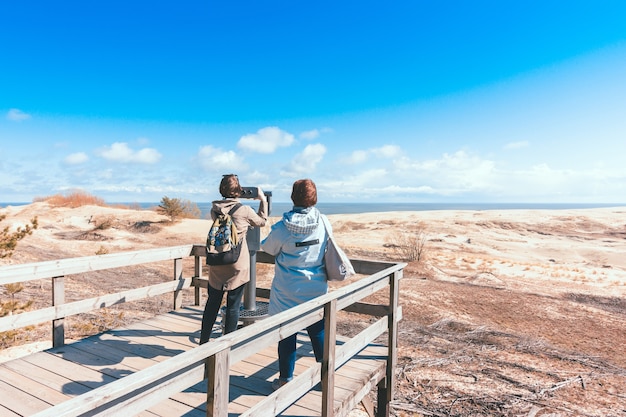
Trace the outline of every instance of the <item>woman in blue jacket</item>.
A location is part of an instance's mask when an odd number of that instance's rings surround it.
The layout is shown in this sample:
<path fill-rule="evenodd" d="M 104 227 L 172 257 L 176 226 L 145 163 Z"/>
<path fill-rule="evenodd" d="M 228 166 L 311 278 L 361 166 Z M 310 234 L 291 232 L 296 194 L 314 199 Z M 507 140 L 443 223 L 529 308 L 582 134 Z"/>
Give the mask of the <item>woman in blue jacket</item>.
<path fill-rule="evenodd" d="M 324 254 L 328 235 L 324 226 L 323 216 L 315 206 L 317 202 L 317 193 L 315 183 L 309 179 L 302 179 L 294 182 L 291 197 L 294 206 L 292 210 L 283 214 L 282 220 L 273 225 L 270 233 L 261 245 L 261 249 L 267 253 L 275 256 L 275 275 L 272 282 L 269 305 L 269 314 L 274 315 L 320 296 L 328 292 L 328 286 L 324 264 Z M 275 390 L 290 381 L 293 377 L 296 359 L 296 333 L 278 342 L 279 371 L 279 378 L 273 382 L 272 386 Z M 317 362 L 321 362 L 323 355 L 324 321 L 323 319 L 307 328 Z M 331 224 L 325 218 L 327 226 Z"/>

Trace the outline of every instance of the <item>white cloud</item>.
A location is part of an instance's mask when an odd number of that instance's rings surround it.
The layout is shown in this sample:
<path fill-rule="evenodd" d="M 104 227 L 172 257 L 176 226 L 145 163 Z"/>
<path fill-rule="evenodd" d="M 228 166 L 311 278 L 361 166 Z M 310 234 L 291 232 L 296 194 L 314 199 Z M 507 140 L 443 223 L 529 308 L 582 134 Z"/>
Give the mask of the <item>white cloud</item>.
<path fill-rule="evenodd" d="M 6 117 L 9 120 L 19 122 L 30 119 L 31 117 L 32 116 L 18 109 L 13 108 L 8 111 Z"/>
<path fill-rule="evenodd" d="M 206 170 L 212 172 L 221 172 L 225 174 L 232 172 L 239 171 L 246 168 L 242 158 L 233 151 L 227 151 L 208 145 L 201 148 L 198 153 L 197 158 L 201 166 Z"/>
<path fill-rule="evenodd" d="M 507 143 L 504 147 L 504 149 L 518 149 L 527 147 L 531 144 L 527 141 L 519 141 L 515 142 Z"/>
<path fill-rule="evenodd" d="M 352 152 L 348 158 L 346 162 L 352 164 L 358 164 L 366 162 L 372 155 L 375 159 L 386 158 L 394 158 L 402 155 L 402 151 L 400 147 L 395 145 L 384 145 L 384 146 L 375 148 L 371 148 L 366 150 L 357 150 Z"/>
<path fill-rule="evenodd" d="M 152 164 L 158 162 L 162 156 L 159 152 L 152 148 L 144 148 L 138 151 L 135 151 L 130 148 L 127 143 L 117 142 L 110 145 L 112 146 L 102 148 L 98 153 L 102 158 L 112 161 L 119 162 L 123 162 Z"/>
<path fill-rule="evenodd" d="M 81 164 L 86 162 L 90 159 L 89 158 L 87 154 L 83 152 L 79 152 L 68 155 L 64 160 L 65 163 L 71 165 L 76 165 Z"/>
<path fill-rule="evenodd" d="M 378 155 L 382 156 L 386 158 L 392 158 L 401 155 L 401 150 L 399 146 L 393 145 L 386 145 L 379 148 L 375 148 L 371 151 Z"/>
<path fill-rule="evenodd" d="M 357 150 L 352 152 L 352 153 L 349 157 L 347 162 L 353 164 L 363 163 L 363 162 L 367 161 L 369 155 L 368 151 L 362 150 Z"/>
<path fill-rule="evenodd" d="M 241 137 L 237 144 L 238 148 L 245 150 L 259 153 L 268 154 L 275 152 L 278 147 L 287 147 L 291 145 L 295 139 L 293 135 L 280 129 L 277 127 L 267 127 L 260 129 L 254 134 L 248 134 Z"/>
<path fill-rule="evenodd" d="M 393 178 L 396 184 L 402 187 L 408 187 L 407 192 L 433 194 L 445 196 L 458 196 L 466 194 L 484 193 L 488 197 L 506 190 L 497 181 L 502 172 L 497 169 L 494 161 L 461 150 L 451 154 L 445 153 L 438 159 L 416 161 L 406 157 L 402 157 L 394 159 L 389 178 Z"/>
<path fill-rule="evenodd" d="M 314 129 L 306 131 L 304 131 L 299 134 L 299 138 L 301 139 L 308 140 L 313 140 L 319 138 L 321 135 L 330 133 L 334 132 L 332 128 L 324 127 L 325 128 L 318 129 Z"/>
<path fill-rule="evenodd" d="M 152 148 L 143 148 L 134 154 L 134 162 L 137 162 L 149 164 L 156 163 L 160 160 L 162 155 L 159 152 Z"/>
<path fill-rule="evenodd" d="M 441 159 L 435 160 L 429 160 L 424 162 L 413 164 L 412 168 L 416 169 L 418 173 L 428 175 L 434 182 L 445 185 L 447 189 L 463 189 L 467 191 L 488 187 L 490 177 L 493 173 L 495 168 L 494 162 L 469 153 L 461 150 L 452 154 L 444 153 Z"/>
<path fill-rule="evenodd" d="M 320 132 L 317 128 L 312 130 L 306 131 L 300 133 L 299 137 L 302 139 L 311 140 L 316 139 L 320 136 Z"/>
<path fill-rule="evenodd" d="M 323 158 L 326 152 L 326 147 L 321 144 L 312 144 L 306 146 L 304 150 L 293 158 L 289 166 L 282 175 L 291 176 L 302 174 L 312 173 L 315 169 L 317 165 Z"/>

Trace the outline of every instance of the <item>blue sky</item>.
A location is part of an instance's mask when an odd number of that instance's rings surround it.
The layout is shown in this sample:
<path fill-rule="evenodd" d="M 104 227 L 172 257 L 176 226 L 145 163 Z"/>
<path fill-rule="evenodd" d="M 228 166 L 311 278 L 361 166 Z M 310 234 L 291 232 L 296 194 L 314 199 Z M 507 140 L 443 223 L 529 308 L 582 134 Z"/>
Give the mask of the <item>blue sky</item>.
<path fill-rule="evenodd" d="M 106 2 L 76 1 L 19 1 L 2 3 L 0 15 L 0 202 L 28 202 L 39 197 L 81 189 L 112 202 L 156 202 L 165 196 L 204 202 L 217 198 L 218 183 L 223 173 L 237 173 L 244 185 L 258 185 L 273 192 L 275 201 L 288 201 L 292 182 L 300 178 L 311 178 L 318 184 L 319 202 L 487 202 L 626 203 L 626 3 L 622 1 L 282 1 L 110 1 Z"/>

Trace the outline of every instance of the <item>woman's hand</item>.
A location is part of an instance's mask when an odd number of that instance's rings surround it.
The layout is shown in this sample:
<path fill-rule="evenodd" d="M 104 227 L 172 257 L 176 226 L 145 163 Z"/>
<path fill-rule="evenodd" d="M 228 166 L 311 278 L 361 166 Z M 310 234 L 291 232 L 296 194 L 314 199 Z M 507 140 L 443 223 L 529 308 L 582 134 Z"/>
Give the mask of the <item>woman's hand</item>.
<path fill-rule="evenodd" d="M 265 195 L 261 188 L 262 187 L 257 187 L 257 195 L 256 199 L 260 200 L 261 201 L 267 202 L 266 196 Z"/>

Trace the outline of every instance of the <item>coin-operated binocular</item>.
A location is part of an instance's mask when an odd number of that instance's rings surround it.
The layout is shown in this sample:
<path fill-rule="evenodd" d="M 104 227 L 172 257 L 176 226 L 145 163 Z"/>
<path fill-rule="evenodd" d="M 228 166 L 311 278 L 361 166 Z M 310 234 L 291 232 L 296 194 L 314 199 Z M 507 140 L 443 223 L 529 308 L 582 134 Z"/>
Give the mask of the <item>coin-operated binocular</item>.
<path fill-rule="evenodd" d="M 250 280 L 246 285 L 244 292 L 244 298 L 243 309 L 240 313 L 240 319 L 244 325 L 249 324 L 260 318 L 267 316 L 267 310 L 268 304 L 265 302 L 256 302 L 256 253 L 260 250 L 261 242 L 261 229 L 258 227 L 249 227 L 247 234 L 247 241 L 250 258 Z M 254 199 L 258 197 L 258 187 L 242 187 L 241 199 Z M 268 216 L 271 212 L 271 203 L 272 191 L 264 191 L 268 204 Z"/>

